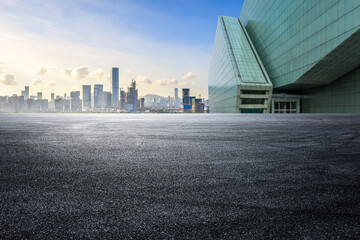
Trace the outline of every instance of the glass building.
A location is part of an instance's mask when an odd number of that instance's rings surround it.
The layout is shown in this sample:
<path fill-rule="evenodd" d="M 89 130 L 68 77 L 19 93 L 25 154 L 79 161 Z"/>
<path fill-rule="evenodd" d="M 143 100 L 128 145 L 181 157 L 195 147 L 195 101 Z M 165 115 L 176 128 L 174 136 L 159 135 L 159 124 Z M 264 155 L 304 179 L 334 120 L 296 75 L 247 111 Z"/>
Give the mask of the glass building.
<path fill-rule="evenodd" d="M 83 85 L 83 103 L 82 110 L 85 111 L 91 110 L 91 85 Z"/>
<path fill-rule="evenodd" d="M 113 67 L 112 69 L 111 67 L 110 75 L 112 100 L 112 107 L 115 108 L 119 108 L 119 91 L 120 93 L 119 84 L 119 68 L 115 67 Z"/>
<path fill-rule="evenodd" d="M 74 92 L 70 92 L 70 107 L 72 112 L 78 112 L 82 111 L 82 106 L 80 96 L 80 91 L 72 91 Z"/>
<path fill-rule="evenodd" d="M 235 112 L 244 113 L 251 112 L 296 113 L 300 112 L 309 113 L 360 113 L 360 1 L 348 0 L 309 0 L 299 1 L 277 0 L 245 0 L 239 18 L 219 16 L 209 75 L 209 99 L 211 112 Z"/>
<path fill-rule="evenodd" d="M 101 84 L 95 84 L 94 87 L 94 108 L 97 109 L 102 109 L 103 105 L 103 85 Z"/>

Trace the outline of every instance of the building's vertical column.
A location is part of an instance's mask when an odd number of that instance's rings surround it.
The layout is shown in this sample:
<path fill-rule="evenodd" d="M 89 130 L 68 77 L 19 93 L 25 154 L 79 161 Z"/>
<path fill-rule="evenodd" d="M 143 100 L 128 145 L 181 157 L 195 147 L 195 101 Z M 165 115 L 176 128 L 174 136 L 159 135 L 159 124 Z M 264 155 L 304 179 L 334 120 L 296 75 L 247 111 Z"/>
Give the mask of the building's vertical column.
<path fill-rule="evenodd" d="M 296 113 L 300 113 L 300 99 L 297 99 L 296 104 Z"/>

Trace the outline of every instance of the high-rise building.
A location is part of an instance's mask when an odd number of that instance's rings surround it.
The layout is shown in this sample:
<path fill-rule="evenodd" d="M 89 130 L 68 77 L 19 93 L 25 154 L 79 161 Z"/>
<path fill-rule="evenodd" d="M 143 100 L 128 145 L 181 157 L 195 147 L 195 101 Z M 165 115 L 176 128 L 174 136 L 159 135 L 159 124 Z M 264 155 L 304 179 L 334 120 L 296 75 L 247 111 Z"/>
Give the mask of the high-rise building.
<path fill-rule="evenodd" d="M 29 99 L 29 86 L 25 86 L 24 99 L 25 100 Z"/>
<path fill-rule="evenodd" d="M 81 112 L 82 110 L 82 102 L 80 98 L 80 91 L 74 91 L 70 93 L 70 99 L 71 111 L 74 112 Z"/>
<path fill-rule="evenodd" d="M 136 82 L 134 79 L 131 83 L 131 88 L 133 92 L 132 96 L 133 98 L 133 110 L 135 113 L 138 109 L 138 104 L 139 106 L 138 99 L 138 90 L 136 88 Z"/>
<path fill-rule="evenodd" d="M 112 107 L 115 108 L 119 108 L 119 90 L 120 92 L 119 85 L 119 68 L 115 67 L 113 67 L 112 69 L 111 67 L 110 75 L 112 100 Z"/>
<path fill-rule="evenodd" d="M 101 84 L 95 84 L 94 87 L 94 108 L 97 109 L 101 109 L 103 105 L 103 85 Z"/>
<path fill-rule="evenodd" d="M 132 80 L 131 85 L 128 89 L 126 96 L 126 110 L 130 112 L 136 112 L 138 109 L 138 92 L 136 88 L 136 81 L 134 80 Z"/>
<path fill-rule="evenodd" d="M 192 100 L 190 96 L 190 89 L 186 88 L 183 88 L 182 91 L 182 98 L 183 112 L 191 112 L 192 106 Z"/>
<path fill-rule="evenodd" d="M 204 103 L 203 103 L 201 98 L 196 98 L 192 99 L 192 112 L 197 113 L 204 113 Z"/>
<path fill-rule="evenodd" d="M 112 96 L 110 92 L 108 92 L 104 91 L 103 94 L 103 107 L 106 108 L 111 108 L 112 98 Z"/>
<path fill-rule="evenodd" d="M 175 95 L 174 96 L 175 98 L 174 103 L 174 107 L 177 108 L 178 108 L 178 88 L 176 88 L 174 89 Z"/>
<path fill-rule="evenodd" d="M 126 92 L 121 89 L 120 92 L 120 109 L 125 109 L 126 105 Z"/>
<path fill-rule="evenodd" d="M 42 92 L 37 92 L 37 100 L 42 100 Z"/>
<path fill-rule="evenodd" d="M 141 98 L 140 101 L 140 111 L 143 112 L 144 112 L 145 106 L 145 98 Z"/>
<path fill-rule="evenodd" d="M 49 107 L 51 110 L 55 110 L 55 99 L 54 95 L 55 97 L 54 93 L 51 93 L 51 101 L 49 105 Z"/>
<path fill-rule="evenodd" d="M 9 111 L 12 112 L 23 112 L 25 108 L 25 105 L 24 96 L 17 96 L 15 93 L 14 95 L 8 98 L 9 107 Z"/>
<path fill-rule="evenodd" d="M 85 111 L 91 110 L 91 85 L 83 85 L 83 101 L 82 110 Z"/>
<path fill-rule="evenodd" d="M 64 112 L 65 106 L 63 105 L 65 105 L 62 97 L 58 96 L 57 95 L 55 100 L 54 98 L 54 103 L 55 111 L 58 112 Z"/>
<path fill-rule="evenodd" d="M 209 96 L 210 112 L 265 113 L 269 112 L 276 113 L 323 113 L 360 112 L 360 44 L 360 1 L 338 0 L 307 0 L 299 1 L 277 0 L 245 0 L 239 18 L 219 16 L 209 74 Z"/>

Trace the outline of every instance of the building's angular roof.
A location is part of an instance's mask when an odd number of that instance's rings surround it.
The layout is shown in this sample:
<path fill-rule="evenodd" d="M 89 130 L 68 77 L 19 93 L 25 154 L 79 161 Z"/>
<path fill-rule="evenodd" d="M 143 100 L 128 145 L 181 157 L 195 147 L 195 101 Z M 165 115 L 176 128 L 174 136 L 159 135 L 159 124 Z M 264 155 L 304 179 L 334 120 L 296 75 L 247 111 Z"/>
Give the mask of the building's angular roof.
<path fill-rule="evenodd" d="M 238 78 L 239 84 L 244 85 L 250 84 L 259 85 L 268 85 L 273 86 L 254 47 L 244 27 L 241 23 L 239 19 L 234 17 L 220 16 L 219 19 L 225 38 L 231 61 L 235 74 Z"/>

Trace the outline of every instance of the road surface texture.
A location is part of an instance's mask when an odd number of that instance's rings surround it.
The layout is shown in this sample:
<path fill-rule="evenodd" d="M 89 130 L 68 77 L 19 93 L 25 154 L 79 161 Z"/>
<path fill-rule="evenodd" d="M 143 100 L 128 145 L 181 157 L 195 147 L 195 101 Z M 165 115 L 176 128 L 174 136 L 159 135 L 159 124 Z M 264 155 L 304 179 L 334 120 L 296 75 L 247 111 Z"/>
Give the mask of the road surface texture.
<path fill-rule="evenodd" d="M 0 114 L 0 239 L 26 238 L 37 239 L 91 238 L 102 239 L 312 239 L 360 239 L 360 115 L 275 115 L 167 114 Z"/>

